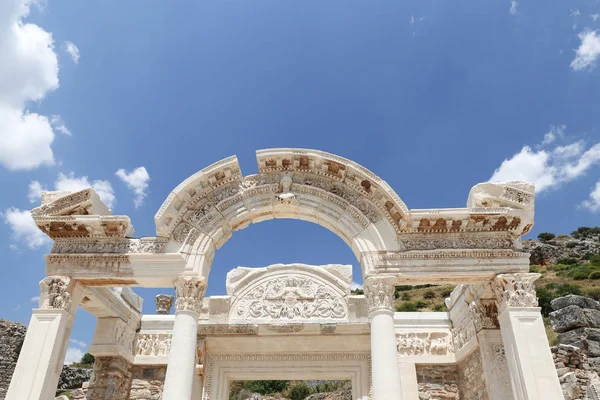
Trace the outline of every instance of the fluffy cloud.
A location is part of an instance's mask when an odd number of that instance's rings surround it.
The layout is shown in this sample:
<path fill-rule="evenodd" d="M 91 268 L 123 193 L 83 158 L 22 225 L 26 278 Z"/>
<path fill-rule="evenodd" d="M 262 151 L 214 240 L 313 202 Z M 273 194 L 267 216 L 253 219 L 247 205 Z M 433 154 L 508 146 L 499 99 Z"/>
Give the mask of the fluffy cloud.
<path fill-rule="evenodd" d="M 363 289 L 363 284 L 359 283 L 353 281 L 351 284 L 351 290 L 362 289 Z"/>
<path fill-rule="evenodd" d="M 27 110 L 27 104 L 41 100 L 50 92 L 58 88 L 58 60 L 54 48 L 52 35 L 37 25 L 23 22 L 28 13 L 33 0 L 2 0 L 0 4 L 0 53 L 4 61 L 0 63 L 0 144 L 0 163 L 12 170 L 28 170 L 44 165 L 54 165 L 54 156 L 51 146 L 55 137 L 51 121 L 45 116 Z"/>
<path fill-rule="evenodd" d="M 511 15 L 515 15 L 517 12 L 517 5 L 518 5 L 517 1 L 513 1 L 515 0 L 511 1 L 511 5 L 509 11 L 509 12 Z"/>
<path fill-rule="evenodd" d="M 78 191 L 92 187 L 98 194 L 102 201 L 106 203 L 109 208 L 112 207 L 115 202 L 115 196 L 114 191 L 110 182 L 105 180 L 97 180 L 90 182 L 87 176 L 78 177 L 72 172 L 67 175 L 59 173 L 54 185 L 54 190 L 59 191 Z M 36 203 L 40 201 L 42 191 L 48 190 L 38 181 L 32 181 L 29 186 L 28 198 L 31 203 Z"/>
<path fill-rule="evenodd" d="M 81 349 L 73 347 L 69 347 L 67 350 L 65 359 L 64 363 L 65 365 L 69 365 L 75 362 L 80 362 L 81 358 L 84 356 L 84 352 Z"/>
<path fill-rule="evenodd" d="M 570 65 L 572 69 L 576 71 L 586 69 L 591 69 L 595 66 L 595 62 L 600 55 L 600 35 L 598 35 L 598 31 L 592 31 L 587 29 L 578 34 L 581 41 L 580 45 L 576 50 L 576 54 L 575 58 Z"/>
<path fill-rule="evenodd" d="M 43 233 L 39 230 L 34 221 L 29 210 L 21 210 L 17 208 L 11 207 L 1 214 L 6 224 L 10 226 L 12 232 L 13 240 L 23 244 L 30 249 L 37 249 L 50 243 L 50 239 Z M 15 248 L 14 244 L 12 247 Z"/>
<path fill-rule="evenodd" d="M 582 202 L 581 206 L 582 206 L 588 209 L 593 212 L 599 212 L 600 210 L 600 181 L 598 181 L 589 196 L 589 199 Z"/>
<path fill-rule="evenodd" d="M 519 180 L 534 182 L 536 187 L 536 192 L 540 193 L 551 188 L 557 188 L 564 184 L 584 175 L 593 165 L 600 163 L 600 142 L 587 148 L 584 142 L 579 141 L 570 144 L 549 149 L 534 150 L 529 146 L 524 146 L 519 152 L 509 159 L 505 159 L 500 166 L 494 172 L 490 180 L 492 182 Z"/>
<path fill-rule="evenodd" d="M 51 116 L 50 122 L 53 128 L 57 131 L 61 133 L 66 135 L 71 136 L 71 132 L 66 126 L 61 116 L 59 115 L 55 115 Z"/>
<path fill-rule="evenodd" d="M 73 339 L 70 339 L 70 343 L 74 344 L 83 348 L 87 347 L 87 343 Z"/>
<path fill-rule="evenodd" d="M 135 169 L 128 173 L 123 169 L 119 169 L 115 174 L 124 182 L 125 182 L 129 189 L 135 193 L 134 204 L 135 208 L 139 207 L 144 203 L 144 199 L 147 195 L 148 184 L 150 177 L 146 169 L 142 166 Z"/>
<path fill-rule="evenodd" d="M 594 22 L 598 20 L 599 17 L 600 19 L 600 14 L 590 14 L 589 16 L 591 17 Z"/>
<path fill-rule="evenodd" d="M 73 43 L 69 41 L 65 41 L 63 44 L 63 48 L 65 52 L 66 52 L 70 55 L 72 59 L 75 64 L 78 64 L 80 57 L 80 52 L 78 47 Z"/>
<path fill-rule="evenodd" d="M 544 138 L 542 144 L 543 145 L 551 144 L 553 142 L 559 137 L 563 137 L 564 135 L 564 130 L 566 129 L 566 125 L 551 125 L 549 131 L 544 136 Z"/>

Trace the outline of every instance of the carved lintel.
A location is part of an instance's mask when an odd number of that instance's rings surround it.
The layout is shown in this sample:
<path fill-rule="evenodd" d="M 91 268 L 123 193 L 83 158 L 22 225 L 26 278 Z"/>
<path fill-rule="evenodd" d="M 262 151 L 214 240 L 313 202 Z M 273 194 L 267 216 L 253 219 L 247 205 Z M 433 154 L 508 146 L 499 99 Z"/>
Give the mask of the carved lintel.
<path fill-rule="evenodd" d="M 171 334 L 166 334 L 162 333 L 158 334 L 151 334 L 147 333 L 145 334 L 138 334 L 135 346 L 135 355 L 146 356 L 167 356 L 170 354 L 171 340 Z"/>
<path fill-rule="evenodd" d="M 174 297 L 169 295 L 161 294 L 160 294 L 155 297 L 156 310 L 156 314 L 166 315 L 170 314 L 170 311 L 174 301 Z"/>
<path fill-rule="evenodd" d="M 504 274 L 498 275 L 492 283 L 492 288 L 497 298 L 499 314 L 503 312 L 506 307 L 538 307 L 538 302 L 534 285 L 534 281 L 538 279 L 541 275 L 536 273 L 517 273 L 515 274 Z"/>
<path fill-rule="evenodd" d="M 364 283 L 364 288 L 365 296 L 369 309 L 369 314 L 378 311 L 394 311 L 394 293 L 396 278 L 392 276 L 378 276 L 367 278 Z"/>
<path fill-rule="evenodd" d="M 469 308 L 469 313 L 475 326 L 477 333 L 483 329 L 499 329 L 498 314 L 498 309 L 495 300 L 486 300 L 480 299 L 470 303 Z"/>
<path fill-rule="evenodd" d="M 69 311 L 72 303 L 72 296 L 69 291 L 70 278 L 62 276 L 49 276 L 40 281 L 40 309 L 53 309 Z"/>
<path fill-rule="evenodd" d="M 202 304 L 202 300 L 207 287 L 206 280 L 202 277 L 198 278 L 194 277 L 179 277 L 175 282 L 175 288 L 177 297 L 175 304 L 175 311 L 192 311 L 199 314 L 201 312 Z"/>

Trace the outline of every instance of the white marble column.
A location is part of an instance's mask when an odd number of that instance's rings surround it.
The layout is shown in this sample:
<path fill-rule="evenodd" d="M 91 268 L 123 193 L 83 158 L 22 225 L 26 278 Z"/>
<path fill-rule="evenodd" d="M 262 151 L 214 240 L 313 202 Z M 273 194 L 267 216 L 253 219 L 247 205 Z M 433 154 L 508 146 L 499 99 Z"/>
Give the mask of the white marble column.
<path fill-rule="evenodd" d="M 5 400 L 21 400 L 25 399 L 48 400 L 54 399 L 59 377 L 62 370 L 71 331 L 74 321 L 74 315 L 77 305 L 72 296 L 74 286 L 70 279 L 66 277 L 54 276 L 43 279 L 40 283 L 40 295 L 39 308 L 33 310 L 32 315 L 14 373 Z"/>
<path fill-rule="evenodd" d="M 541 275 L 528 273 L 498 275 L 494 281 L 492 286 L 497 298 L 501 333 L 505 351 L 513 394 L 515 400 L 563 400 L 563 395 L 553 361 L 545 331 L 542 317 L 535 292 L 533 282 Z"/>
<path fill-rule="evenodd" d="M 206 285 L 204 278 L 195 278 L 179 277 L 175 283 L 176 296 L 175 309 L 175 319 L 172 334 L 172 339 L 162 400 L 190 400 L 192 396 L 196 363 L 198 320 Z"/>
<path fill-rule="evenodd" d="M 364 287 L 365 296 L 369 307 L 369 314 L 371 329 L 371 351 L 372 373 L 372 384 L 373 400 L 399 400 L 403 398 L 397 354 L 396 339 L 393 316 L 394 312 L 394 289 L 395 277 L 388 276 L 370 277 L 365 280 Z"/>

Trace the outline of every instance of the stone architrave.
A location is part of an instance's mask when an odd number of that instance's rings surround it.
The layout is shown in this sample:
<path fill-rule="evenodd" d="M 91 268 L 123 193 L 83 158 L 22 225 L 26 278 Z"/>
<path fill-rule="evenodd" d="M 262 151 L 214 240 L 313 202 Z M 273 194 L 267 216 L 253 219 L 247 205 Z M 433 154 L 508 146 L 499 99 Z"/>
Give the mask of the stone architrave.
<path fill-rule="evenodd" d="M 156 314 L 162 315 L 166 315 L 170 314 L 170 311 L 174 302 L 174 297 L 169 295 L 161 294 L 160 294 L 155 297 L 156 310 Z"/>
<path fill-rule="evenodd" d="M 397 358 L 396 337 L 394 325 L 394 293 L 396 278 L 392 276 L 379 276 L 367 278 L 364 283 L 364 291 L 369 310 L 371 329 L 371 343 L 373 400 L 395 399 L 402 400 L 403 396 L 400 371 Z"/>
<path fill-rule="evenodd" d="M 167 370 L 163 395 L 163 400 L 173 400 L 190 399 L 192 395 L 196 362 L 198 320 L 202 305 L 202 301 L 206 288 L 206 282 L 205 278 L 181 277 L 175 281 L 176 298 L 175 307 L 175 318 Z"/>
<path fill-rule="evenodd" d="M 500 326 L 503 345 L 512 387 L 513 395 L 515 400 L 563 400 L 563 395 L 553 362 L 543 323 L 543 319 L 538 304 L 533 283 L 541 274 L 521 273 L 518 274 L 503 274 L 496 277 L 492 284 L 493 290 L 497 297 L 499 314 L 498 318 Z"/>

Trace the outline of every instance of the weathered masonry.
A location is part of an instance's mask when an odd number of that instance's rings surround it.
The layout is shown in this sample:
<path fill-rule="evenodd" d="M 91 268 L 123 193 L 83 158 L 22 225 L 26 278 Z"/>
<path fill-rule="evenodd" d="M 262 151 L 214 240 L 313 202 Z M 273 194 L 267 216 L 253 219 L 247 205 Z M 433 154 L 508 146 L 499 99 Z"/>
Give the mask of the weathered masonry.
<path fill-rule="evenodd" d="M 133 229 L 128 216 L 113 216 L 93 190 L 44 193 L 41 206 L 31 211 L 39 228 L 55 241 L 51 253 L 45 257 L 47 277 L 40 282 L 40 308 L 34 308 L 24 344 L 6 399 L 52 399 L 64 358 L 76 309 L 80 306 L 97 317 L 96 332 L 90 350 L 97 360 L 87 399 L 117 399 L 144 398 L 143 391 L 166 400 L 227 400 L 232 380 L 271 379 L 350 379 L 355 400 L 416 400 L 420 393 L 446 398 L 505 400 L 556 400 L 563 399 L 532 282 L 539 276 L 529 272 L 528 255 L 521 250 L 520 239 L 533 225 L 534 189 L 528 182 L 480 183 L 469 192 L 466 209 L 409 209 L 387 183 L 362 166 L 341 157 L 319 151 L 299 149 L 270 149 L 257 152 L 259 174 L 243 177 L 236 156 L 224 159 L 194 174 L 174 189 L 155 215 L 156 237 L 132 238 Z M 227 275 L 227 296 L 203 297 L 214 254 L 236 231 L 272 218 L 294 218 L 316 223 L 340 236 L 353 251 L 362 268 L 365 296 L 350 295 L 351 267 L 341 265 L 275 265 L 262 268 L 235 268 Z M 394 313 L 394 285 L 456 283 L 457 287 L 447 301 L 450 313 Z M 141 315 L 142 302 L 131 287 L 175 288 L 176 298 L 158 295 L 156 315 Z"/>

